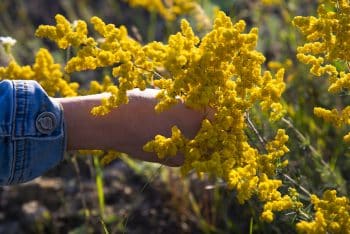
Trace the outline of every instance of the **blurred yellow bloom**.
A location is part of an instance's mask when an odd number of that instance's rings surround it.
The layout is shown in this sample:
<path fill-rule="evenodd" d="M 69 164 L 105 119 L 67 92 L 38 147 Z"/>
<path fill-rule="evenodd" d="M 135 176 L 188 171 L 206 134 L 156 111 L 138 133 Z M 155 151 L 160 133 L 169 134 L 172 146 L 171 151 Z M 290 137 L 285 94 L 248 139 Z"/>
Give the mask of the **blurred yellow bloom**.
<path fill-rule="evenodd" d="M 268 6 L 281 5 L 281 4 L 283 0 L 261 0 L 261 3 L 264 5 Z"/>
<path fill-rule="evenodd" d="M 130 5 L 132 7 L 141 7 L 146 9 L 151 12 L 156 12 L 160 14 L 164 19 L 169 20 L 171 21 L 176 19 L 176 16 L 182 14 L 187 13 L 191 11 L 195 8 L 197 4 L 196 1 L 192 0 L 173 0 L 169 1 L 169 0 L 165 1 L 159 0 L 126 0 Z"/>

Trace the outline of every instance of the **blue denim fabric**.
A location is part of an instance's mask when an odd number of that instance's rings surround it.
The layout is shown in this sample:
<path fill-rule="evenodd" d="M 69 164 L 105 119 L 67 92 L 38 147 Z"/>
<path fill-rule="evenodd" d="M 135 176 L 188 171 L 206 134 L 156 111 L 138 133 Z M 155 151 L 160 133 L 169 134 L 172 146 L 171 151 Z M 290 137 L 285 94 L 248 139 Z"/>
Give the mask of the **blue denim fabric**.
<path fill-rule="evenodd" d="M 5 80 L 0 82 L 0 186 L 21 183 L 25 182 L 41 175 L 49 169 L 55 166 L 62 160 L 66 145 L 63 112 L 62 108 L 59 104 L 52 101 L 36 81 L 23 81 L 19 80 L 13 81 Z"/>

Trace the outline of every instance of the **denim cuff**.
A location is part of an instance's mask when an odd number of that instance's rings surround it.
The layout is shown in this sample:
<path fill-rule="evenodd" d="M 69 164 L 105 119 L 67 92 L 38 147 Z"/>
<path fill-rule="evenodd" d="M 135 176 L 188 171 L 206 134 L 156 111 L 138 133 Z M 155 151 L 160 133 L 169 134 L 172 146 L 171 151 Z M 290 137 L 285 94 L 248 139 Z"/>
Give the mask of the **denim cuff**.
<path fill-rule="evenodd" d="M 22 80 L 11 81 L 5 80 L 0 83 L 0 106 L 1 110 L 0 117 L 0 185 L 7 185 L 21 183 L 25 182 L 41 175 L 51 168 L 58 164 L 63 158 L 66 146 L 66 139 L 64 125 L 63 109 L 60 104 L 50 99 L 46 93 L 36 81 Z"/>

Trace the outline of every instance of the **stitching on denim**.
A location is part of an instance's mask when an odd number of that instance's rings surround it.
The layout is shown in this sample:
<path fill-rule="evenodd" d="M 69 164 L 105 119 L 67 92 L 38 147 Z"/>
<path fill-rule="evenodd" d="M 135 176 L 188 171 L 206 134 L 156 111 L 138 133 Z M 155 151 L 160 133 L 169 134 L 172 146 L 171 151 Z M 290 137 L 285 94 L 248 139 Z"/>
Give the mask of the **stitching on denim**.
<path fill-rule="evenodd" d="M 23 136 L 24 134 L 24 129 L 25 115 L 26 97 L 26 92 L 28 92 L 28 86 L 27 82 L 23 82 L 21 86 L 22 86 L 22 90 L 20 90 L 16 93 L 18 94 L 17 96 L 19 100 L 18 103 L 21 105 L 18 105 L 16 113 L 16 136 L 19 135 Z"/>
<path fill-rule="evenodd" d="M 23 149 L 24 151 L 22 155 L 23 156 L 21 162 L 21 167 L 20 171 L 21 173 L 18 179 L 18 182 L 22 182 L 24 173 L 26 173 L 26 165 L 27 157 L 29 157 L 27 149 L 27 140 L 24 139 L 23 142 Z M 28 98 L 29 90 L 28 85 L 25 81 L 25 85 L 24 90 L 25 90 L 24 94 L 25 98 L 24 109 L 24 118 L 22 131 L 22 135 L 24 135 L 25 127 L 25 120 L 27 120 L 28 116 Z"/>
<path fill-rule="evenodd" d="M 13 101 L 14 104 L 12 112 L 13 112 L 12 115 L 13 119 L 12 120 L 12 136 L 11 138 L 13 154 L 12 163 L 10 173 L 7 184 L 11 184 L 12 181 L 14 176 L 14 171 L 16 156 L 16 145 L 14 141 L 13 143 L 13 138 L 15 135 L 16 116 L 17 102 L 17 86 L 15 81 L 11 81 L 12 85 L 12 89 Z"/>
<path fill-rule="evenodd" d="M 13 181 L 14 183 L 18 183 L 20 182 L 20 178 L 23 173 L 24 168 L 23 167 L 23 161 L 25 157 L 25 140 L 21 140 L 16 142 L 17 150 L 16 155 L 17 155 L 16 159 L 17 157 L 16 163 L 14 176 Z"/>
<path fill-rule="evenodd" d="M 24 117 L 25 113 L 24 107 L 26 106 L 27 98 L 26 94 L 28 91 L 28 83 L 25 81 L 14 81 L 15 93 L 15 111 L 13 123 L 13 136 L 16 136 L 19 131 L 23 136 L 24 126 Z M 16 140 L 12 139 L 14 146 L 14 151 L 11 171 L 11 175 L 9 179 L 10 184 L 14 183 L 18 183 L 18 176 L 19 172 L 23 174 L 23 160 L 25 156 L 24 147 L 24 140 Z"/>
<path fill-rule="evenodd" d="M 55 143 L 54 147 L 57 151 L 54 153 L 56 162 L 63 160 L 67 142 L 66 127 L 64 120 L 63 109 L 60 105 L 59 124 L 60 122 L 60 134 L 54 137 L 46 137 L 42 139 L 35 137 L 25 137 L 26 121 L 29 114 L 29 104 L 30 94 L 29 90 L 32 84 L 31 82 L 20 80 L 22 81 L 12 81 L 13 89 L 13 103 L 14 103 L 12 111 L 11 128 L 11 146 L 13 150 L 13 155 L 11 155 L 11 169 L 7 184 L 14 184 L 23 182 L 30 178 L 31 178 L 32 172 L 29 167 L 31 162 L 29 148 L 32 141 L 36 142 L 41 140 L 44 142 L 50 140 Z"/>

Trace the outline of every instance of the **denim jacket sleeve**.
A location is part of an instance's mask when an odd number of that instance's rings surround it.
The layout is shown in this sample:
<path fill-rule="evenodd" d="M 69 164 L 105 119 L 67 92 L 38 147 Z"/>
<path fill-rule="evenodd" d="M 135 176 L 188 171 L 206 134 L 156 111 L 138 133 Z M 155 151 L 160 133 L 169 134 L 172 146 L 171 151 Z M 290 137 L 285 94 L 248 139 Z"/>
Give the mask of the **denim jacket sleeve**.
<path fill-rule="evenodd" d="M 55 166 L 62 160 L 66 145 L 66 140 L 64 128 L 64 124 L 63 111 L 61 105 L 51 100 L 37 82 L 31 81 L 18 80 L 14 81 L 5 80 L 0 82 L 0 186 L 20 183 L 25 182 L 41 175 L 49 169 Z"/>

